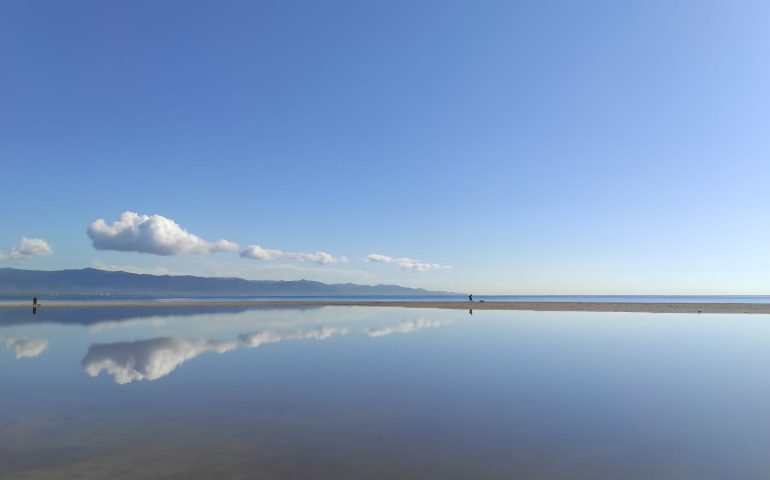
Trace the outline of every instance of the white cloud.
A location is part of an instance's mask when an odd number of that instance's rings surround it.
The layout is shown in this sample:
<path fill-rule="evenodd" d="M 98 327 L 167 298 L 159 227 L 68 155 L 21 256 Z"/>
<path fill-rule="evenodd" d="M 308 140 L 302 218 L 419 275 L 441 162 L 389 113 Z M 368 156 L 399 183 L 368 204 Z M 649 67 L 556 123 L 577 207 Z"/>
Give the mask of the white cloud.
<path fill-rule="evenodd" d="M 283 251 L 271 249 L 265 249 L 257 245 L 251 245 L 247 247 L 240 253 L 241 257 L 262 260 L 275 260 L 281 258 L 285 255 Z"/>
<path fill-rule="evenodd" d="M 113 377 L 115 383 L 124 384 L 139 380 L 155 380 L 168 375 L 184 362 L 208 351 L 213 351 L 221 354 L 236 348 L 236 344 L 231 342 L 225 342 L 209 339 L 182 339 L 165 337 L 131 342 L 123 342 L 108 344 L 96 344 L 91 346 L 86 356 L 81 363 L 83 370 L 92 377 L 96 377 L 103 370 Z"/>
<path fill-rule="evenodd" d="M 401 334 L 409 333 L 427 328 L 441 327 L 442 323 L 436 320 L 420 319 L 415 320 L 402 320 L 399 325 L 394 327 L 372 328 L 368 329 L 367 333 L 369 337 L 377 337 L 384 336 L 396 333 L 403 333 Z"/>
<path fill-rule="evenodd" d="M 2 340 L 5 347 L 14 352 L 17 359 L 24 358 L 32 358 L 37 357 L 43 353 L 48 347 L 48 341 L 43 339 L 28 339 L 12 337 Z"/>
<path fill-rule="evenodd" d="M 345 335 L 349 332 L 347 328 L 325 327 L 320 327 L 316 329 L 306 330 L 301 330 L 290 333 L 278 333 L 274 331 L 262 331 L 238 335 L 240 339 L 248 346 L 254 348 L 270 343 L 275 343 L 287 340 L 298 340 L 307 339 L 324 340 L 329 338 L 334 335 Z"/>
<path fill-rule="evenodd" d="M 438 269 L 447 269 L 452 267 L 439 264 L 422 262 L 412 259 L 404 257 L 397 258 L 379 254 L 371 254 L 366 257 L 366 261 L 370 262 L 395 264 L 400 269 L 406 271 L 417 271 L 419 272 Z"/>
<path fill-rule="evenodd" d="M 366 257 L 366 261 L 372 262 L 387 263 L 392 263 L 395 259 L 392 257 L 384 255 L 378 254 L 371 254 Z"/>
<path fill-rule="evenodd" d="M 7 252 L 0 251 L 0 260 L 8 258 L 13 258 L 13 259 L 37 256 L 45 256 L 53 254 L 53 248 L 43 239 L 37 238 L 30 238 L 22 236 L 18 245 L 13 247 Z"/>
<path fill-rule="evenodd" d="M 319 252 L 312 253 L 288 253 L 286 257 L 316 263 L 322 265 L 342 263 L 346 263 L 350 260 L 345 256 L 335 257 L 325 252 Z"/>
<path fill-rule="evenodd" d="M 109 225 L 102 219 L 98 219 L 88 227 L 87 232 L 97 250 L 110 250 L 148 253 L 160 255 L 195 254 L 205 254 L 238 249 L 238 244 L 224 240 L 220 240 L 216 242 L 209 242 L 187 231 L 171 219 L 158 215 L 140 215 L 134 212 L 126 211 L 121 214 L 118 220 Z"/>
<path fill-rule="evenodd" d="M 335 257 L 328 253 L 319 251 L 314 253 L 294 252 L 284 252 L 280 250 L 270 249 L 265 249 L 258 245 L 249 245 L 240 253 L 241 257 L 246 258 L 263 260 L 291 259 L 315 263 L 321 265 L 335 264 L 342 263 L 346 263 L 350 260 L 345 256 Z"/>
<path fill-rule="evenodd" d="M 396 263 L 401 270 L 422 271 L 426 271 L 436 269 L 449 268 L 439 264 L 426 263 L 407 259 L 403 259 Z"/>

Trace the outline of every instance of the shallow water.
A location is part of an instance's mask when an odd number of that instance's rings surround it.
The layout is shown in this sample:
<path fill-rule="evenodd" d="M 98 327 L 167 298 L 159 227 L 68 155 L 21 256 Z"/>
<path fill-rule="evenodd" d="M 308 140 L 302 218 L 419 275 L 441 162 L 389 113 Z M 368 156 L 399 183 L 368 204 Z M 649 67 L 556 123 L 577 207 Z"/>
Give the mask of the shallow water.
<path fill-rule="evenodd" d="M 762 315 L 694 315 L 626 313 L 462 311 L 331 307 L 292 309 L 180 308 L 131 308 L 41 309 L 34 317 L 28 309 L 0 308 L 0 478 L 25 479 L 48 478 L 345 478 L 698 479 L 770 477 L 770 377 L 770 317 Z"/>

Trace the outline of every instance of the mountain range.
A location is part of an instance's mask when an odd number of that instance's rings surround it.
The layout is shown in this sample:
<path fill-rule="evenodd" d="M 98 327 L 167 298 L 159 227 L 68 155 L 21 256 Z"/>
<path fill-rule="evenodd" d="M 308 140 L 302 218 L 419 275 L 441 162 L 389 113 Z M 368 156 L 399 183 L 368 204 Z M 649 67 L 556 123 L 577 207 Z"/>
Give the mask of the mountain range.
<path fill-rule="evenodd" d="M 445 295 L 450 293 L 392 285 L 329 284 L 307 280 L 278 281 L 270 280 L 249 280 L 232 277 L 206 277 L 138 274 L 121 271 L 108 271 L 91 268 L 51 271 L 28 270 L 9 268 L 0 268 L 0 296 L 149 296 L 156 297 L 179 296 L 226 296 L 241 297 L 264 296 L 369 296 L 392 295 Z"/>

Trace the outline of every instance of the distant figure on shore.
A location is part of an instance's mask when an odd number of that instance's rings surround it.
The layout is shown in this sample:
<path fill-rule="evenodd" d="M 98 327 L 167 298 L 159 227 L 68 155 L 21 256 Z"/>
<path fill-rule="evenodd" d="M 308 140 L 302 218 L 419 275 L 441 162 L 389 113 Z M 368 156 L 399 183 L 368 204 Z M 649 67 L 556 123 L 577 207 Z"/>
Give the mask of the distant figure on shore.
<path fill-rule="evenodd" d="M 33 307 L 36 307 L 37 305 L 37 297 L 33 297 L 33 302 L 32 300 Z"/>
<path fill-rule="evenodd" d="M 469 301 L 472 302 L 473 302 L 473 295 L 471 294 L 469 294 Z"/>

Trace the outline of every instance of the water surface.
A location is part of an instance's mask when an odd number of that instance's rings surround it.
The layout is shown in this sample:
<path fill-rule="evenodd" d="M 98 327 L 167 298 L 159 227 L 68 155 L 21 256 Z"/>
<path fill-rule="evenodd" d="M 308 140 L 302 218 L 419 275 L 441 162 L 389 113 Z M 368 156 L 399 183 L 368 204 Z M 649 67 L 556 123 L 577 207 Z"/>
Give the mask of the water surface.
<path fill-rule="evenodd" d="M 564 312 L 410 310 L 397 308 L 328 307 L 295 309 L 185 308 L 127 308 L 41 309 L 34 317 L 28 309 L 0 308 L 0 478 L 265 478 L 650 479 L 768 478 L 770 442 L 770 317 L 763 315 L 700 315 Z"/>

